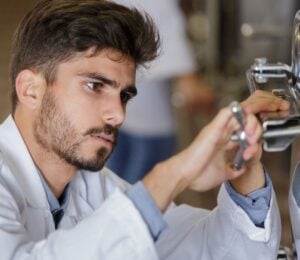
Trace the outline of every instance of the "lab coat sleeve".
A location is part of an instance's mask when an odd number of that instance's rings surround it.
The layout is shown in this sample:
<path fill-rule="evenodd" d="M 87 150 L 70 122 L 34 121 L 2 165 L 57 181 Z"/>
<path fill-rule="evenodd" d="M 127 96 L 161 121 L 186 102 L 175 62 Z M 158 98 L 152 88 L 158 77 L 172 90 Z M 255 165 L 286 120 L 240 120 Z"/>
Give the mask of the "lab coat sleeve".
<path fill-rule="evenodd" d="M 299 203 L 300 193 L 299 188 L 300 182 L 299 184 L 300 178 L 300 161 L 298 161 L 295 166 L 294 172 L 292 172 L 291 177 L 292 175 L 292 179 L 289 192 L 289 196 L 288 201 L 289 199 L 289 205 L 290 217 L 292 229 L 293 236 L 296 249 L 297 252 L 300 252 L 300 224 L 299 226 L 300 220 L 300 214 Z"/>
<path fill-rule="evenodd" d="M 141 217 L 131 202 L 120 190 L 116 189 L 107 199 L 100 208 L 94 211 L 91 215 L 80 222 L 73 228 L 66 230 L 58 230 L 52 233 L 45 239 L 35 242 L 30 239 L 22 222 L 21 213 L 16 202 L 9 192 L 2 186 L 0 186 L 0 236 L 1 260 L 18 260 L 41 259 L 45 260 L 52 259 L 74 260 L 102 259 L 107 259 L 111 260 L 118 259 L 157 259 L 157 255 L 150 234 Z"/>
<path fill-rule="evenodd" d="M 300 252 L 300 225 L 299 227 L 300 219 L 300 210 L 298 206 L 292 191 L 290 191 L 289 196 L 289 206 L 291 222 L 293 232 L 293 236 L 297 252 Z"/>
<path fill-rule="evenodd" d="M 168 224 L 168 228 L 161 236 L 156 245 L 160 259 L 187 259 L 191 260 L 196 259 L 224 259 L 229 260 L 252 259 L 276 259 L 278 249 L 280 240 L 281 228 L 279 214 L 274 192 L 272 194 L 270 208 L 267 214 L 264 228 L 260 228 L 255 226 L 245 211 L 241 208 L 231 199 L 224 186 L 222 186 L 218 198 L 218 206 L 212 211 L 192 208 L 186 205 L 182 205 L 169 210 L 165 216 Z"/>

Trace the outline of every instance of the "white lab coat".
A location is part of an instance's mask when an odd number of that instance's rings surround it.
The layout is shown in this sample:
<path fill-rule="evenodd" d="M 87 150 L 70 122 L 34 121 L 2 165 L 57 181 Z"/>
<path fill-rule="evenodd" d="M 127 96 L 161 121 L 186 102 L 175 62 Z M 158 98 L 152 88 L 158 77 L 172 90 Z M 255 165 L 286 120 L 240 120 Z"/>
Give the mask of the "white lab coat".
<path fill-rule="evenodd" d="M 147 260 L 164 259 L 231 259 L 275 259 L 280 237 L 280 223 L 277 206 L 273 194 L 270 208 L 265 223 L 265 228 L 259 228 L 254 225 L 243 210 L 232 201 L 223 187 L 218 198 L 219 206 L 211 212 L 192 208 L 187 206 L 182 206 L 169 209 L 165 215 L 168 227 L 155 245 L 152 240 L 146 225 L 136 208 L 123 192 L 128 185 L 106 168 L 99 173 L 80 171 L 71 183 L 71 194 L 68 206 L 57 231 L 55 228 L 45 193 L 38 172 L 14 123 L 10 116 L 0 127 L 0 260 L 14 259 L 18 260 L 37 259 L 87 260 L 92 259 L 124 259 L 128 260 L 135 259 Z"/>

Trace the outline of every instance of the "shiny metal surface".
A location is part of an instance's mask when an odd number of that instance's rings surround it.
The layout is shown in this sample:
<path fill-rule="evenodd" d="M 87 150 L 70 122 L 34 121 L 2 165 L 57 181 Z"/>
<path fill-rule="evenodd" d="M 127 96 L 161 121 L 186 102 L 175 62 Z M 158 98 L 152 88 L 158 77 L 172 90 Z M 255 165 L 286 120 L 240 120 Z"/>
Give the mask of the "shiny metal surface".
<path fill-rule="evenodd" d="M 243 154 L 245 149 L 247 148 L 248 144 L 246 136 L 244 129 L 244 125 L 245 121 L 244 114 L 242 108 L 238 102 L 234 101 L 230 105 L 231 110 L 234 116 L 237 120 L 240 126 L 240 128 L 236 135 L 237 136 L 237 140 L 239 143 L 239 148 L 234 158 L 232 166 L 234 170 L 239 170 L 243 167 L 244 163 Z"/>
<path fill-rule="evenodd" d="M 268 63 L 267 58 L 258 58 L 246 73 L 248 86 L 251 93 L 258 89 L 271 92 L 276 95 L 289 101 L 291 105 L 289 112 L 284 112 L 261 113 L 259 117 L 262 123 L 263 129 L 264 149 L 265 151 L 276 152 L 285 150 L 291 145 L 295 137 L 300 135 L 300 10 L 295 15 L 293 27 L 292 52 L 292 66 L 281 63 Z"/>
<path fill-rule="evenodd" d="M 292 72 L 294 77 L 293 78 L 293 83 L 298 90 L 299 92 L 300 90 L 300 83 L 299 79 L 300 73 L 300 9 L 296 14 L 294 19 L 293 28 L 292 47 Z"/>

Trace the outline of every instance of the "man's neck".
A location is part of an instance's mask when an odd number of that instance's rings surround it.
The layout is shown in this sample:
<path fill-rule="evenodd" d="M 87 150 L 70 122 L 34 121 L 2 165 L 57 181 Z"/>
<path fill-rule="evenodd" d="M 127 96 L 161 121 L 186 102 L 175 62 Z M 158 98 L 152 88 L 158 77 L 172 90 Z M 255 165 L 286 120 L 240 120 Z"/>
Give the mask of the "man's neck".
<path fill-rule="evenodd" d="M 29 121 L 22 122 L 20 118 L 14 118 L 17 126 L 19 130 L 35 164 L 56 197 L 59 198 L 63 192 L 68 183 L 72 180 L 76 173 L 76 168 L 66 162 L 53 152 L 43 148 L 35 139 L 31 130 L 32 128 Z"/>
<path fill-rule="evenodd" d="M 45 180 L 56 197 L 59 198 L 65 189 L 65 188 L 75 175 L 76 173 L 76 169 L 65 162 L 56 155 L 53 155 L 46 152 L 39 153 L 31 152 L 31 156 L 32 156 L 35 163 Z"/>

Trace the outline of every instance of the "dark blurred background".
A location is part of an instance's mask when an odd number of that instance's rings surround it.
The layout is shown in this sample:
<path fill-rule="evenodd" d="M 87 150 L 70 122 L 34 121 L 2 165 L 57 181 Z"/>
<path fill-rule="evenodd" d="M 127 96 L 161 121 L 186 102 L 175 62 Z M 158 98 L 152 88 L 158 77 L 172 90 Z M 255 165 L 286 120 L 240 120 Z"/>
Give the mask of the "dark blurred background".
<path fill-rule="evenodd" d="M 250 1 L 244 0 L 179 0 L 179 4 L 187 18 L 187 36 L 190 40 L 193 51 L 199 67 L 199 73 L 208 80 L 218 93 L 219 98 L 218 107 L 226 105 L 234 99 L 241 100 L 249 95 L 245 76 L 245 72 L 257 57 L 267 57 L 270 62 L 276 62 L 291 63 L 291 35 L 293 19 L 296 12 L 300 7 L 299 1 L 293 0 L 254 0 Z M 11 40 L 14 31 L 18 23 L 25 13 L 39 1 L 35 0 L 12 0 L 8 1 L 0 0 L 0 116 L 1 122 L 10 112 L 8 72 Z M 280 206 L 283 227 L 282 244 L 290 246 L 292 242 L 290 231 L 290 224 L 288 214 L 287 198 L 289 181 L 290 149 L 282 153 L 272 153 L 264 154 L 263 159 L 272 177 Z M 185 112 L 177 109 L 179 128 L 178 136 L 183 147 L 190 142 L 193 137 L 210 117 L 192 116 Z M 215 207 L 217 190 L 203 194 L 187 191 L 177 199 L 178 204 L 184 202 L 192 205 L 210 208 Z"/>

